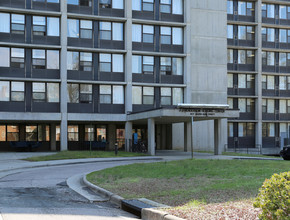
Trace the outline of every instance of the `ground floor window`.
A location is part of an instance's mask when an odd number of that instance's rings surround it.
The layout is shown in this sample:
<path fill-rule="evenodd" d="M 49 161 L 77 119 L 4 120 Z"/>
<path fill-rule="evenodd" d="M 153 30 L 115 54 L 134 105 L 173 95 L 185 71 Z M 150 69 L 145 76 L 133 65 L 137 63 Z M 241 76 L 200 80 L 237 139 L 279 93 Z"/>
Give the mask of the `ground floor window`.
<path fill-rule="evenodd" d="M 78 125 L 69 125 L 68 128 L 68 141 L 79 141 L 79 129 Z"/>
<path fill-rule="evenodd" d="M 19 126 L 15 125 L 7 125 L 7 141 L 19 141 Z"/>

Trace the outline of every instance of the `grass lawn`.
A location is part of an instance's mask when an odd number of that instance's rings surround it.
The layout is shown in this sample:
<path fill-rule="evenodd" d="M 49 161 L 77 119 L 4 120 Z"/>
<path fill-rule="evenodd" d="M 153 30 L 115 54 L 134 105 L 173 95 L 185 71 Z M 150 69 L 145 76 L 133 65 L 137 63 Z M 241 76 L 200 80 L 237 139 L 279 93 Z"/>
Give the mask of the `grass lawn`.
<path fill-rule="evenodd" d="M 256 154 L 258 155 L 254 154 L 248 154 L 233 152 L 223 152 L 222 155 L 234 156 L 238 156 L 251 157 L 260 157 L 264 158 L 262 157 L 267 158 L 280 158 L 280 156 L 271 156 Z"/>
<path fill-rule="evenodd" d="M 270 178 L 272 174 L 288 171 L 290 170 L 290 163 L 286 161 L 236 160 L 185 160 L 183 161 L 162 162 L 146 164 L 137 164 L 117 167 L 91 173 L 87 176 L 88 180 L 97 185 L 122 196 L 126 198 L 137 198 L 144 197 L 167 205 L 180 207 L 169 210 L 174 214 L 191 219 L 216 219 L 211 216 L 206 218 L 204 213 L 199 217 L 192 214 L 188 216 L 184 214 L 190 212 L 194 209 L 199 211 L 194 214 L 203 212 L 206 210 L 213 210 L 216 217 L 217 210 L 225 210 L 220 207 L 231 207 L 231 209 L 242 208 L 240 211 L 235 210 L 234 213 L 242 213 L 246 210 L 253 209 L 252 213 L 257 216 L 258 211 L 252 207 L 252 200 L 257 194 L 259 189 L 266 178 Z M 252 219 L 249 215 L 244 219 Z M 241 216 L 237 218 L 242 220 Z"/>
<path fill-rule="evenodd" d="M 53 155 L 43 156 L 26 158 L 25 160 L 30 161 L 44 161 L 55 160 L 72 159 L 91 158 L 105 158 L 124 157 L 128 157 L 143 156 L 147 156 L 149 155 L 139 153 L 135 153 L 119 151 L 117 155 L 118 156 L 116 156 L 114 151 L 66 151 L 62 151 Z"/>

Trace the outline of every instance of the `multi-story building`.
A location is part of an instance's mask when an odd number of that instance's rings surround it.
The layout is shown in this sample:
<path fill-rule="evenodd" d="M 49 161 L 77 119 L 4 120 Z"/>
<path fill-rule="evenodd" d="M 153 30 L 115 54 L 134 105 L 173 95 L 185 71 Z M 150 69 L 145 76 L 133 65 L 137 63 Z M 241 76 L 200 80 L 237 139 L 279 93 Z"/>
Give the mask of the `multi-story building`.
<path fill-rule="evenodd" d="M 289 76 L 290 66 L 290 2 L 286 0 L 261 0 L 253 1 L 227 0 L 227 11 L 228 23 L 227 27 L 228 49 L 228 103 L 231 107 L 240 109 L 240 117 L 235 120 L 232 119 L 228 121 L 228 144 L 229 148 L 250 148 L 261 149 L 263 154 L 275 154 L 279 152 L 281 147 L 289 142 L 290 98 L 290 80 Z"/>
<path fill-rule="evenodd" d="M 178 110 L 176 106 L 180 103 L 227 105 L 227 62 L 226 58 L 227 38 L 226 26 L 227 20 L 225 0 L 42 0 L 0 0 L 0 151 L 11 150 L 11 142 L 30 142 L 37 141 L 42 143 L 39 150 L 66 150 L 87 149 L 93 142 L 93 146 L 106 142 L 111 150 L 116 143 L 128 150 L 133 138 L 148 139 L 149 152 L 154 155 L 154 149 L 172 149 L 172 136 L 180 131 L 172 130 L 173 123 L 185 123 L 182 127 L 182 144 L 186 150 L 191 144 L 191 117 L 195 115 L 195 121 L 204 120 L 214 120 L 214 122 L 196 122 L 196 132 L 207 141 L 209 136 L 215 139 L 216 153 L 220 152 L 226 141 L 226 117 L 237 117 L 237 111 L 224 110 L 210 113 L 194 114 Z M 253 44 L 253 38 L 246 41 L 249 62 L 253 62 L 251 57 L 257 49 Z M 232 53 L 235 59 L 239 47 L 233 46 Z M 253 67 L 253 63 L 248 63 L 244 69 Z M 250 69 L 249 74 L 256 75 L 254 69 Z M 249 101 L 254 98 L 247 93 Z M 253 8 L 246 11 L 253 13 Z M 254 37 L 250 30 L 249 37 Z M 238 74 L 234 70 L 232 76 Z"/>

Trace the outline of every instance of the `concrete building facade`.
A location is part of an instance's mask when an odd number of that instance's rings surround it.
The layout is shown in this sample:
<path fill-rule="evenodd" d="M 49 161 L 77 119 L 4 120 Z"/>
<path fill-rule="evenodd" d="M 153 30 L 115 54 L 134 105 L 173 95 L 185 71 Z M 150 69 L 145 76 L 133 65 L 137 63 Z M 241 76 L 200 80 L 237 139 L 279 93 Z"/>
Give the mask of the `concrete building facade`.
<path fill-rule="evenodd" d="M 227 2 L 223 0 L 18 0 L 0 1 L 0 151 L 11 150 L 11 142 L 42 142 L 38 150 L 86 150 L 92 148 L 102 148 L 105 144 L 107 149 L 113 149 L 116 142 L 120 149 L 130 150 L 137 140 L 142 140 L 146 142 L 150 154 L 155 154 L 155 149 L 172 149 L 180 139 L 183 150 L 189 150 L 193 139 L 195 147 L 206 146 L 214 147 L 216 153 L 220 153 L 227 142 L 227 125 L 226 118 L 238 118 L 238 111 L 227 110 L 227 71 L 229 65 L 227 61 Z M 194 108 L 180 109 L 176 107 L 181 103 L 196 104 Z M 202 108 L 207 105 L 212 105 L 211 110 Z M 214 106 L 224 106 L 222 111 Z M 192 116 L 195 120 L 192 132 Z"/>

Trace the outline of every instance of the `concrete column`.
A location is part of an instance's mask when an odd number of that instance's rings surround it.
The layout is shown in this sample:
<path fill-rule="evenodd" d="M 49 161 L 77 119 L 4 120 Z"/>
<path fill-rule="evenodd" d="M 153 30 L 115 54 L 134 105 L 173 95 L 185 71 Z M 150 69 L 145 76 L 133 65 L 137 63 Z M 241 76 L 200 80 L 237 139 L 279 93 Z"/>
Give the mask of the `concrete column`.
<path fill-rule="evenodd" d="M 130 150 L 130 143 L 132 143 L 132 133 L 133 123 L 128 121 L 125 124 L 125 151 L 129 152 Z"/>
<path fill-rule="evenodd" d="M 67 109 L 67 27 L 67 0 L 62 0 L 61 2 L 60 0 L 61 8 L 61 42 L 60 63 L 60 76 L 61 80 L 60 95 L 61 119 L 61 123 L 60 127 L 61 129 L 60 150 L 63 151 L 68 149 L 67 140 L 67 134 L 68 130 L 67 126 L 68 122 Z"/>
<path fill-rule="evenodd" d="M 191 151 L 191 147 L 192 131 L 192 127 L 191 122 L 185 122 L 184 125 L 184 151 L 187 152 Z"/>
<path fill-rule="evenodd" d="M 114 124 L 109 124 L 108 127 L 108 136 L 109 146 L 109 150 L 114 150 L 116 139 L 116 125 Z"/>
<path fill-rule="evenodd" d="M 56 151 L 56 126 L 55 124 L 51 124 L 50 127 L 51 127 L 50 132 L 50 145 L 51 151 Z"/>
<path fill-rule="evenodd" d="M 125 79 L 127 83 L 125 90 L 125 105 L 126 113 L 131 112 L 132 112 L 132 1 L 130 0 L 126 0 L 125 3 L 125 15 L 127 19 L 126 23 L 125 24 L 125 48 L 126 52 L 125 59 Z"/>
<path fill-rule="evenodd" d="M 154 156 L 155 154 L 155 119 L 153 118 L 149 118 L 148 121 L 148 154 Z"/>
<path fill-rule="evenodd" d="M 184 3 L 185 8 L 184 15 L 186 25 L 184 29 L 184 49 L 186 56 L 184 59 L 184 83 L 186 84 L 186 88 L 184 90 L 184 103 L 192 103 L 191 94 L 191 12 L 190 14 L 191 8 L 191 0 L 185 0 Z"/>
<path fill-rule="evenodd" d="M 256 101 L 256 110 L 255 108 L 256 114 L 256 120 L 259 120 L 258 121 L 256 125 L 256 133 L 255 131 L 256 139 L 256 145 L 263 147 L 262 146 L 262 36 L 261 32 L 262 28 L 262 12 L 261 10 L 262 6 L 262 2 L 263 1 L 259 0 L 256 3 L 256 12 L 255 17 L 256 15 L 256 21 L 258 24 L 256 28 L 256 36 L 255 34 L 256 40 L 256 47 L 257 45 L 258 49 L 256 52 L 256 62 L 255 60 L 257 74 L 256 77 L 256 81 L 255 85 L 256 89 L 256 96 L 258 97 Z"/>
<path fill-rule="evenodd" d="M 214 122 L 214 153 L 215 155 L 219 155 L 221 154 L 223 149 L 223 145 L 222 141 L 223 139 L 222 124 L 222 120 L 220 119 L 215 119 Z"/>

